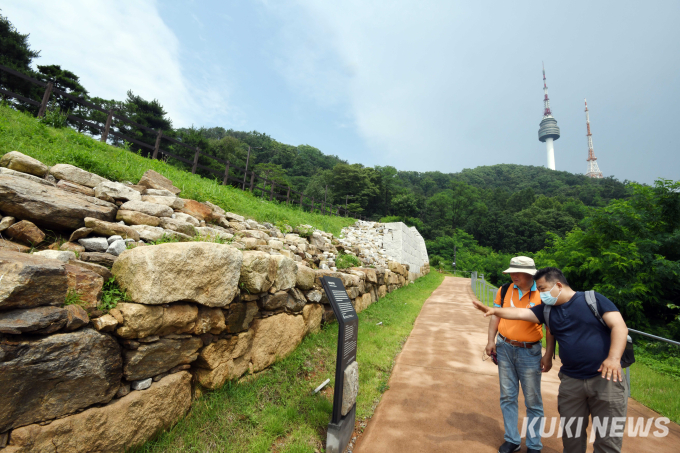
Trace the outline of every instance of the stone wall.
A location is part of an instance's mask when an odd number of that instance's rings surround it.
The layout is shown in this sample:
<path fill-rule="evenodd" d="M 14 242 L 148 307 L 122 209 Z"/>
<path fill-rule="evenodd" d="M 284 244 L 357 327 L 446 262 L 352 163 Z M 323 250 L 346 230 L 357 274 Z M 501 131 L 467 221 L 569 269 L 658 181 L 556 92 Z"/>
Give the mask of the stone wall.
<path fill-rule="evenodd" d="M 390 260 L 377 268 L 334 269 L 340 242 L 330 234 L 302 225 L 284 232 L 270 224 L 255 222 L 211 204 L 178 197 L 179 189 L 158 173 L 148 171 L 137 184 L 112 182 L 73 166 L 57 165 L 51 168 L 16 151 L 0 158 L 0 386 L 5 397 L 0 398 L 0 448 L 5 452 L 80 451 L 120 452 L 147 441 L 159 430 L 169 428 L 186 414 L 200 389 L 215 389 L 246 374 L 259 372 L 292 352 L 306 335 L 319 329 L 320 323 L 334 319 L 318 278 L 326 275 L 341 278 L 358 313 L 414 277 L 408 266 Z M 114 289 L 127 297 L 113 306 L 111 299 Z"/>

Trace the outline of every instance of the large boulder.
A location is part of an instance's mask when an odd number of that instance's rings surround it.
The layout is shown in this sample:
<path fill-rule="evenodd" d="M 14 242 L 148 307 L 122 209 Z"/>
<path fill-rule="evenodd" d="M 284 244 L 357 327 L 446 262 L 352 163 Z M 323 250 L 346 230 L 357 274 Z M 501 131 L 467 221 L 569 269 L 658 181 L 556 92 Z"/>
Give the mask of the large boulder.
<path fill-rule="evenodd" d="M 179 301 L 193 302 L 212 307 L 227 307 L 237 293 L 243 255 L 239 250 L 228 245 L 200 242 L 187 242 L 185 243 L 168 243 L 155 246 L 139 247 L 127 251 L 120 255 L 113 266 L 112 271 L 117 281 L 134 302 L 151 305 L 156 305 Z"/>
<path fill-rule="evenodd" d="M 0 275 L 2 279 L 0 283 L 0 310 L 5 310 L 17 308 L 27 308 L 46 305 L 59 306 L 64 303 L 68 288 L 68 278 L 62 262 L 59 261 L 0 248 Z"/>
<path fill-rule="evenodd" d="M 166 307 L 155 305 L 145 305 L 133 303 L 121 303 L 116 306 L 123 318 L 116 331 L 117 336 L 128 339 L 141 338 L 157 335 L 181 334 L 194 332 L 197 323 L 198 307 L 190 304 L 172 304 Z"/>
<path fill-rule="evenodd" d="M 283 255 L 272 255 L 272 257 L 277 264 L 277 270 L 276 277 L 272 286 L 276 291 L 285 291 L 291 288 L 295 287 L 298 267 L 294 260 Z"/>
<path fill-rule="evenodd" d="M 88 187 L 93 188 L 102 182 L 107 181 L 106 179 L 101 177 L 98 175 L 91 173 L 69 164 L 58 164 L 50 168 L 50 174 L 59 180 L 66 180 Z"/>
<path fill-rule="evenodd" d="M 139 242 L 140 237 L 136 230 L 133 229 L 128 226 L 116 223 L 103 221 L 95 218 L 88 217 L 84 219 L 85 226 L 92 229 L 96 233 L 106 236 L 120 235 L 124 238 L 128 238 Z"/>
<path fill-rule="evenodd" d="M 45 176 L 49 168 L 41 162 L 33 158 L 16 151 L 12 151 L 0 157 L 0 167 L 5 167 L 12 170 L 25 173 L 31 174 L 41 178 Z"/>
<path fill-rule="evenodd" d="M 124 376 L 129 381 L 140 380 L 159 375 L 173 368 L 178 365 L 192 363 L 198 356 L 198 349 L 204 345 L 199 337 L 191 337 L 184 339 L 175 339 L 163 338 L 154 342 L 140 345 L 136 350 L 124 350 Z"/>
<path fill-rule="evenodd" d="M 94 192 L 96 197 L 105 199 L 110 198 L 117 200 L 128 201 L 136 200 L 141 201 L 142 197 L 139 192 L 121 183 L 109 181 L 103 181 L 94 187 Z"/>
<path fill-rule="evenodd" d="M 303 316 L 298 316 L 283 313 L 269 317 L 257 319 L 253 322 L 252 327 L 254 334 L 251 356 L 251 360 L 254 373 L 262 370 L 273 364 L 277 359 L 284 358 L 294 350 L 299 345 L 306 331 L 305 321 Z"/>
<path fill-rule="evenodd" d="M 69 333 L 60 333 L 34 339 L 5 340 L 0 343 L 0 387 L 4 396 L 0 399 L 0 433 L 16 427 L 61 417 L 92 405 L 110 401 L 118 389 L 122 376 L 122 363 L 119 344 L 110 336 L 87 328 Z"/>
<path fill-rule="evenodd" d="M 167 190 L 176 196 L 180 191 L 180 189 L 174 186 L 171 180 L 152 170 L 147 170 L 139 181 L 138 185 L 143 186 L 149 189 L 154 189 Z"/>
<path fill-rule="evenodd" d="M 251 350 L 253 338 L 253 331 L 249 330 L 231 338 L 219 340 L 209 345 L 202 349 L 196 362 L 195 379 L 204 387 L 211 389 L 215 389 L 220 387 L 228 380 L 235 379 L 239 377 L 249 370 L 249 365 L 251 357 Z"/>
<path fill-rule="evenodd" d="M 240 275 L 240 285 L 247 291 L 252 294 L 263 292 L 269 290 L 276 279 L 276 275 L 278 263 L 270 254 L 259 251 L 245 251 L 243 254 L 243 263 Z"/>
<path fill-rule="evenodd" d="M 32 308 L 12 310 L 4 312 L 0 312 L 0 333 L 17 335 L 22 333 L 47 334 L 57 331 L 66 326 L 68 312 L 63 308 L 49 306 Z"/>
<path fill-rule="evenodd" d="M 116 205 L 99 199 L 69 192 L 54 187 L 50 187 L 27 179 L 4 175 L 0 175 L 0 211 L 7 215 L 33 222 L 42 227 L 74 230 L 84 226 L 84 218 L 89 217 L 107 221 L 113 220 L 117 209 Z"/>
<path fill-rule="evenodd" d="M 38 453 L 57 452 L 82 453 L 98 452 L 103 453 L 117 453 L 130 450 L 152 438 L 159 431 L 170 428 L 188 412 L 191 406 L 191 375 L 184 371 L 164 377 L 145 391 L 135 391 L 102 407 L 94 407 L 77 414 L 60 419 L 46 425 L 35 424 L 15 429 L 12 433 L 10 443 L 2 453 Z"/>

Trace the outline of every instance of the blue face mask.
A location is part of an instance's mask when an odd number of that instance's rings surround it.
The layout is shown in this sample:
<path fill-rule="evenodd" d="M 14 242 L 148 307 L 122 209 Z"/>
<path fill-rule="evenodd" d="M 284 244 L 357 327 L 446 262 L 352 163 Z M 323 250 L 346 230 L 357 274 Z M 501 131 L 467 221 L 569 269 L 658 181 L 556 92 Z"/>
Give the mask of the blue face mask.
<path fill-rule="evenodd" d="M 554 288 L 556 284 L 551 288 L 551 290 L 544 292 L 540 292 L 540 295 L 542 303 L 548 305 L 555 305 L 559 296 L 561 293 L 561 289 L 557 296 L 552 296 L 551 293 Z"/>

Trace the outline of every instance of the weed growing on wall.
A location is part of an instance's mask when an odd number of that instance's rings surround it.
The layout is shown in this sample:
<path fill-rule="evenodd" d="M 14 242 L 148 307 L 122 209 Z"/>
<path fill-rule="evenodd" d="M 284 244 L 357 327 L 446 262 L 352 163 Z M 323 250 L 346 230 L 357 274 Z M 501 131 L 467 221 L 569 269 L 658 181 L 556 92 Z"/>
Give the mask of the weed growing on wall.
<path fill-rule="evenodd" d="M 74 305 L 78 305 L 82 307 L 86 307 L 86 303 L 82 300 L 81 295 L 74 289 L 72 288 L 68 290 L 63 306 Z"/>
<path fill-rule="evenodd" d="M 126 292 L 119 287 L 114 278 L 111 278 L 104 283 L 102 293 L 101 301 L 98 308 L 103 311 L 107 312 L 116 307 L 119 302 L 128 302 L 130 299 Z"/>
<path fill-rule="evenodd" d="M 339 254 L 335 261 L 337 269 L 344 269 L 352 267 L 360 267 L 364 264 L 354 255 L 348 254 Z"/>

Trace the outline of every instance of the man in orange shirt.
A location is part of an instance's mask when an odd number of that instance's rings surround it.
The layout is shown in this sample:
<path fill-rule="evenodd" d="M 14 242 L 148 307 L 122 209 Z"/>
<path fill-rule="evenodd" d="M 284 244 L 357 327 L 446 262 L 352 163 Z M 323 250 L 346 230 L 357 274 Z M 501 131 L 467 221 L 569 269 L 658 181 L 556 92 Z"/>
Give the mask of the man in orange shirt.
<path fill-rule="evenodd" d="M 541 394 L 542 349 L 541 342 L 543 335 L 541 325 L 524 321 L 502 319 L 492 316 L 489 325 L 486 351 L 488 355 L 497 354 L 500 388 L 500 402 L 505 428 L 504 442 L 499 449 L 499 453 L 509 453 L 519 451 L 521 443 L 520 433 L 518 429 L 518 397 L 520 382 L 523 391 L 529 425 L 536 418 L 540 419 L 533 425 L 540 427 L 544 413 Z M 522 256 L 511 258 L 509 268 L 503 272 L 511 277 L 512 281 L 499 289 L 493 307 L 516 308 L 529 308 L 542 303 L 533 276 L 537 271 L 533 259 Z M 542 448 L 539 428 L 533 436 L 528 431 L 526 443 L 528 453 L 540 452 Z"/>

